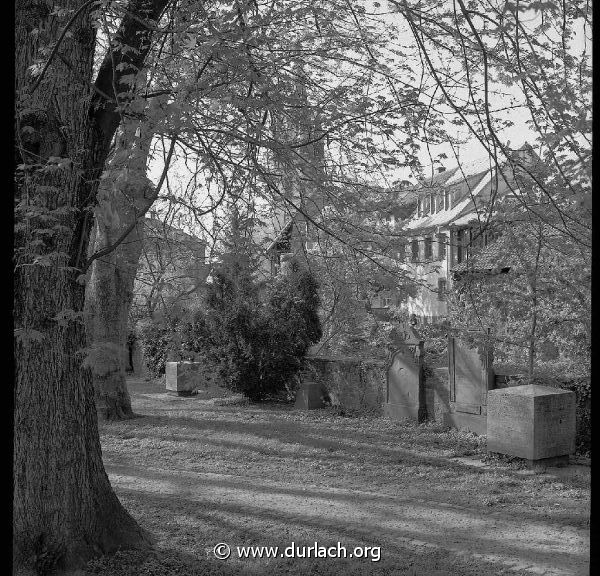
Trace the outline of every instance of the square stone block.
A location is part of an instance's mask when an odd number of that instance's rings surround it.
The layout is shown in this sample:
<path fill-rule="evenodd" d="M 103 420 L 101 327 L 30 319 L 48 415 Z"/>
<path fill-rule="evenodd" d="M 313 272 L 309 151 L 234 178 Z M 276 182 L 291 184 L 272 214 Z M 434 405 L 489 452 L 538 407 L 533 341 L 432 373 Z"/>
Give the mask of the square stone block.
<path fill-rule="evenodd" d="M 166 367 L 165 371 L 166 379 L 166 389 L 168 392 L 175 393 L 180 396 L 190 396 L 194 390 L 202 385 L 202 379 L 200 369 L 202 364 L 198 362 L 182 361 L 184 362 L 166 362 Z"/>
<path fill-rule="evenodd" d="M 575 451 L 575 439 L 576 397 L 574 392 L 538 385 L 525 385 L 488 391 L 487 412 L 487 450 L 531 460 L 567 456 Z"/>

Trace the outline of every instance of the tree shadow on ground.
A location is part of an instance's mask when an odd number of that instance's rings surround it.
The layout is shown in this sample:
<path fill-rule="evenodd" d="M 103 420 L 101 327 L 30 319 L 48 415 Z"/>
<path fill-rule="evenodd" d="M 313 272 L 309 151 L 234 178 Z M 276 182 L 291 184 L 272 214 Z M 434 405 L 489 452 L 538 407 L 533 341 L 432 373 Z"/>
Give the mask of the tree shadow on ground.
<path fill-rule="evenodd" d="M 420 520 L 417 528 L 413 518 L 399 511 L 394 514 L 394 523 L 387 517 L 384 525 L 378 526 L 360 519 L 332 518 L 326 514 L 312 515 L 255 505 L 210 501 L 210 513 L 204 503 L 181 498 L 186 502 L 185 515 L 199 526 L 210 526 L 212 539 L 206 543 L 209 547 L 227 538 L 232 546 L 244 545 L 287 546 L 291 542 L 310 544 L 315 540 L 328 545 L 337 540 L 353 547 L 357 543 L 381 546 L 385 558 L 393 564 L 397 559 L 410 557 L 419 563 L 434 567 L 440 560 L 461 569 L 446 573 L 459 574 L 494 574 L 518 563 L 521 567 L 535 565 L 569 574 L 577 567 L 583 568 L 587 560 L 580 554 L 562 552 L 549 554 L 547 550 L 536 549 L 534 542 L 521 541 L 517 544 L 500 542 L 494 532 L 482 533 L 478 522 L 468 528 L 455 526 L 448 532 L 440 532 L 435 513 L 440 511 L 435 505 L 414 502 L 410 506 L 427 508 L 430 520 Z M 181 503 L 174 505 L 173 496 L 134 489 L 120 489 L 119 493 L 125 495 L 130 503 L 140 501 L 144 506 L 164 510 L 174 509 L 173 514 L 181 512 Z M 248 523 L 263 528 L 260 533 L 244 528 Z M 283 525 L 290 530 L 284 539 L 280 533 Z M 474 513 L 473 520 L 478 520 Z"/>
<path fill-rule="evenodd" d="M 518 467 L 498 464 L 482 466 L 479 462 L 471 464 L 457 460 L 450 456 L 423 454 L 419 449 L 425 447 L 431 450 L 432 437 L 419 438 L 419 431 L 409 425 L 403 425 L 399 432 L 406 432 L 411 448 L 407 449 L 399 446 L 376 446 L 375 442 L 381 443 L 382 439 L 389 443 L 405 441 L 405 437 L 397 434 L 372 432 L 367 434 L 346 429 L 337 431 L 329 427 L 320 426 L 314 422 L 278 421 L 252 422 L 235 418 L 235 414 L 230 414 L 228 419 L 199 419 L 182 416 L 166 415 L 148 415 L 134 423 L 136 438 L 163 438 L 161 430 L 170 429 L 169 439 L 180 442 L 193 442 L 218 445 L 228 448 L 237 448 L 267 456 L 273 455 L 274 451 L 269 447 L 210 437 L 210 433 L 219 433 L 252 436 L 279 443 L 276 454 L 288 457 L 298 457 L 298 447 L 302 446 L 319 451 L 331 461 L 345 461 L 353 455 L 372 462 L 443 468 L 450 471 L 484 475 L 493 470 L 511 479 L 523 480 L 522 473 Z M 442 433 L 435 433 L 434 445 L 436 450 L 453 449 L 457 448 L 457 438 Z M 562 482 L 574 488 L 582 488 L 582 480 L 563 475 Z"/>
<path fill-rule="evenodd" d="M 261 406 L 256 406 L 251 410 L 246 409 L 233 411 L 227 408 L 203 405 L 197 407 L 198 418 L 164 413 L 144 415 L 132 421 L 124 421 L 119 424 L 124 428 L 135 428 L 135 437 L 165 439 L 160 430 L 169 429 L 169 440 L 219 445 L 225 448 L 241 449 L 268 457 L 273 455 L 273 450 L 267 446 L 255 445 L 248 443 L 240 444 L 224 438 L 210 438 L 210 433 L 241 434 L 278 442 L 277 454 L 286 457 L 298 457 L 298 447 L 302 446 L 319 451 L 330 461 L 345 462 L 349 458 L 357 457 L 367 462 L 436 468 L 451 472 L 483 475 L 492 472 L 505 476 L 507 480 L 523 481 L 523 473 L 518 466 L 502 464 L 483 465 L 479 462 L 471 464 L 453 459 L 451 456 L 423 454 L 422 449 L 448 450 L 460 449 L 462 440 L 451 433 L 423 430 L 413 424 L 398 423 L 394 430 L 354 431 L 347 423 L 338 429 L 331 427 L 331 417 L 299 421 L 288 417 L 275 420 L 251 421 L 253 415 L 273 417 L 291 411 L 278 409 L 276 405 L 265 411 Z M 560 482 L 570 488 L 580 489 L 587 487 L 587 481 L 574 475 L 561 474 Z M 377 446 L 383 442 L 390 444 L 403 442 L 410 444 L 410 449 L 394 446 Z M 472 452 L 467 445 L 466 454 Z"/>
<path fill-rule="evenodd" d="M 216 489 L 228 489 L 232 492 L 247 492 L 270 497 L 275 495 L 296 497 L 304 500 L 311 499 L 324 502 L 340 502 L 353 505 L 368 506 L 370 510 L 378 509 L 382 517 L 386 516 L 392 507 L 404 504 L 408 507 L 423 508 L 439 514 L 452 513 L 475 520 L 482 516 L 481 506 L 452 503 L 441 499 L 444 495 L 428 493 L 425 498 L 421 489 L 406 489 L 396 495 L 380 494 L 374 492 L 335 488 L 327 489 L 319 489 L 313 486 L 292 486 L 270 481 L 261 482 L 254 478 L 228 476 L 210 473 L 200 475 L 196 472 L 186 474 L 179 470 L 174 477 L 173 471 L 135 467 L 128 465 L 106 464 L 107 472 L 114 475 L 130 475 L 134 469 L 137 478 L 154 481 L 163 485 L 170 484 L 174 487 L 172 494 L 183 499 L 187 495 L 192 496 L 189 482 L 193 480 L 204 487 L 212 486 Z M 552 519 L 541 520 L 539 514 L 519 510 L 519 521 L 526 521 L 531 525 L 537 525 L 545 528 L 550 527 L 575 526 L 581 523 L 581 516 L 564 512 L 553 515 Z M 505 521 L 507 514 L 503 511 L 485 510 L 485 517 Z"/>

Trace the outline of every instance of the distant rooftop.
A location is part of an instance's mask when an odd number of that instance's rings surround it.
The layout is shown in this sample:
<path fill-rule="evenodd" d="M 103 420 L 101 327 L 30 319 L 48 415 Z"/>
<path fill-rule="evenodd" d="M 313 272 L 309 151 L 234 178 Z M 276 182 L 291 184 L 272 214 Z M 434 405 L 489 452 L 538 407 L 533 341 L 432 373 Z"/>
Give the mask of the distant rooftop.
<path fill-rule="evenodd" d="M 415 194 L 422 198 L 441 191 L 449 192 L 452 197 L 452 207 L 448 209 L 439 209 L 434 212 L 428 212 L 421 216 L 417 216 L 418 212 L 414 213 L 407 225 L 407 230 L 419 230 L 446 226 L 451 224 L 459 226 L 466 225 L 477 220 L 476 202 L 483 204 L 488 200 L 485 196 L 485 191 L 490 180 L 497 167 L 489 156 L 471 160 L 453 168 L 436 173 L 432 178 L 425 178 L 413 188 Z M 525 143 L 516 153 L 525 153 L 531 158 L 538 162 L 539 158 L 529 143 Z"/>
<path fill-rule="evenodd" d="M 147 230 L 152 232 L 161 238 L 167 238 L 172 241 L 176 241 L 188 244 L 207 244 L 204 240 L 186 232 L 179 228 L 168 224 L 161 220 L 155 217 L 144 217 L 144 224 Z"/>
<path fill-rule="evenodd" d="M 471 258 L 456 265 L 452 268 L 452 272 L 458 273 L 469 272 L 483 272 L 495 270 L 508 271 L 511 267 L 511 263 L 505 252 L 501 243 L 497 241 L 493 241 L 485 247 L 475 253 Z"/>

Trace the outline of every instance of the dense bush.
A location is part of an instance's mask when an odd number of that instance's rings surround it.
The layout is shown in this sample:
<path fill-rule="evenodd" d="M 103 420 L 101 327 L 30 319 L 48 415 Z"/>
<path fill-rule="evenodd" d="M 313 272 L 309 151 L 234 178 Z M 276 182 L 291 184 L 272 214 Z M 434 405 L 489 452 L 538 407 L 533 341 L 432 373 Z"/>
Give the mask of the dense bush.
<path fill-rule="evenodd" d="M 591 456 L 591 380 L 584 378 L 561 383 L 561 388 L 576 392 L 576 413 L 577 417 L 576 440 L 576 448 L 578 453 Z"/>
<path fill-rule="evenodd" d="M 309 272 L 292 263 L 288 272 L 280 276 L 274 285 L 263 290 L 254 282 L 249 271 L 242 266 L 224 266 L 215 272 L 206 297 L 206 309 L 196 313 L 191 323 L 186 324 L 182 332 L 182 346 L 187 354 L 204 363 L 208 371 L 213 371 L 224 385 L 247 396 L 254 402 L 283 391 L 287 384 L 298 371 L 309 347 L 321 338 L 321 327 L 317 311 L 319 305 L 318 284 Z"/>
<path fill-rule="evenodd" d="M 179 333 L 181 322 L 177 317 L 165 318 L 167 317 L 147 322 L 139 328 L 139 341 L 146 365 L 150 373 L 154 377 L 159 377 L 165 373 L 165 366 L 166 362 L 172 359 L 177 360 L 184 359 L 181 349 L 181 338 Z"/>

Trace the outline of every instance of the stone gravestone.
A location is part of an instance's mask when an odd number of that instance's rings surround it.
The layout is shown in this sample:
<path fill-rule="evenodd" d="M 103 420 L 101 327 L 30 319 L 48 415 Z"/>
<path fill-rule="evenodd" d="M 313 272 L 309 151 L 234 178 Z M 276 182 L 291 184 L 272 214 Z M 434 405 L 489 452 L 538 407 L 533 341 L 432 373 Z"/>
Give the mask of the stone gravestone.
<path fill-rule="evenodd" d="M 568 460 L 568 455 L 575 451 L 576 396 L 574 392 L 560 389 L 537 385 L 524 385 L 490 391 L 488 395 L 487 414 L 487 451 L 511 455 L 533 461 L 561 457 Z"/>
<path fill-rule="evenodd" d="M 391 333 L 393 344 L 386 379 L 386 400 L 384 406 L 384 415 L 394 419 L 407 419 L 416 422 L 421 422 L 427 419 L 423 363 L 424 353 L 424 342 L 413 327 L 407 324 L 402 324 Z"/>
<path fill-rule="evenodd" d="M 487 428 L 487 400 L 488 390 L 494 389 L 493 349 L 486 332 L 473 331 L 473 335 L 478 342 L 468 342 L 450 335 L 448 337 L 448 360 L 449 412 L 444 414 L 444 425 L 467 430 L 485 436 Z"/>
<path fill-rule="evenodd" d="M 199 388 L 203 383 L 203 379 L 201 373 L 201 363 L 188 361 L 180 362 L 166 362 L 165 377 L 166 375 L 166 388 L 167 392 L 181 396 L 191 396 L 195 389 Z"/>
<path fill-rule="evenodd" d="M 327 392 L 321 383 L 312 381 L 303 381 L 297 390 L 294 408 L 301 410 L 307 410 L 323 408 L 328 397 Z"/>

